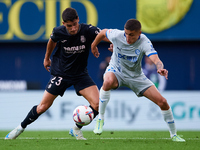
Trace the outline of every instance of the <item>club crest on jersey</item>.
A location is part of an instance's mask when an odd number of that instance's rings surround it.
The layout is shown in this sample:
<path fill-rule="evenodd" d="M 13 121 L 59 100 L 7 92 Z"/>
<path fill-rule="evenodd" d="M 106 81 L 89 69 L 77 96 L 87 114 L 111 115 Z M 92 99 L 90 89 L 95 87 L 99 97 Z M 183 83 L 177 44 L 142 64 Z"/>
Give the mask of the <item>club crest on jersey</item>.
<path fill-rule="evenodd" d="M 136 55 L 139 55 L 140 54 L 140 50 L 138 49 L 135 50 Z"/>
<path fill-rule="evenodd" d="M 86 42 L 86 39 L 84 35 L 81 35 L 80 40 L 83 44 L 84 43 Z"/>

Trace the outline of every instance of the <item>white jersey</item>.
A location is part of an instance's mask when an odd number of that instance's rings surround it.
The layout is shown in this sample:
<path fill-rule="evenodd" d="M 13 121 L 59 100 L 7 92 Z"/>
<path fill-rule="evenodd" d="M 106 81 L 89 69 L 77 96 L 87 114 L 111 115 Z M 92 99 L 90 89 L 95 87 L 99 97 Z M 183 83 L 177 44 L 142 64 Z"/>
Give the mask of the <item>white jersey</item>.
<path fill-rule="evenodd" d="M 153 46 L 150 40 L 143 34 L 141 34 L 139 38 L 136 42 L 132 44 L 128 44 L 126 40 L 125 34 L 124 30 L 113 29 L 109 29 L 106 33 L 107 38 L 113 43 L 113 52 L 111 57 L 110 64 L 112 66 L 120 72 L 121 72 L 124 77 L 130 77 L 139 76 L 143 74 L 142 70 L 141 63 L 143 56 L 144 55 L 149 56 L 153 54 L 157 54 L 157 53 L 153 47 Z"/>

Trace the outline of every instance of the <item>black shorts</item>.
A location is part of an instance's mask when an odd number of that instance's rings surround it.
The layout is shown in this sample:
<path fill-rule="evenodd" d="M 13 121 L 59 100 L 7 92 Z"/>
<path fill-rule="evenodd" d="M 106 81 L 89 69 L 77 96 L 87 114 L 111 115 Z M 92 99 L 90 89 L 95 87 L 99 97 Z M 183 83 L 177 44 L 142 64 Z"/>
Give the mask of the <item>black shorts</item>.
<path fill-rule="evenodd" d="M 76 91 L 76 94 L 80 96 L 82 95 L 79 92 L 79 91 L 84 89 L 93 85 L 97 85 L 95 83 L 89 75 L 90 74 L 84 74 L 84 75 L 73 77 L 66 77 L 52 76 L 46 87 L 46 91 L 54 95 L 58 95 L 63 96 L 63 95 L 67 88 L 71 87 L 73 85 Z"/>

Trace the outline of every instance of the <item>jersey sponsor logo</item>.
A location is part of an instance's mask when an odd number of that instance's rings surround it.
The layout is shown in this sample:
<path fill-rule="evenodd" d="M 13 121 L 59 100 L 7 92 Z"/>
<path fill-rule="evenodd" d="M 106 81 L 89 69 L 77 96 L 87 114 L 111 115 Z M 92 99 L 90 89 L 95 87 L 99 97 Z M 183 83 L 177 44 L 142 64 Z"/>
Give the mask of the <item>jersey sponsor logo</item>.
<path fill-rule="evenodd" d="M 65 51 L 65 53 L 71 54 L 80 53 L 81 53 L 85 51 L 85 45 L 78 45 L 80 46 L 67 47 L 63 47 Z"/>
<path fill-rule="evenodd" d="M 129 56 L 123 55 L 119 53 L 118 54 L 118 58 L 121 59 L 127 60 L 131 62 L 135 62 L 139 59 L 138 58 L 137 56 Z"/>

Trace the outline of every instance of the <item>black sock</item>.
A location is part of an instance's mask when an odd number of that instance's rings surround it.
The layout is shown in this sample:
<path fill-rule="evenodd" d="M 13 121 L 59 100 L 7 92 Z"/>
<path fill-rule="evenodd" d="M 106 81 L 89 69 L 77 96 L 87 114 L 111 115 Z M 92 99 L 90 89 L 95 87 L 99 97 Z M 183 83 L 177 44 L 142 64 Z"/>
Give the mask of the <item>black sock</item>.
<path fill-rule="evenodd" d="M 90 105 L 89 107 L 93 110 L 94 116 L 93 120 L 99 113 L 98 111 L 97 111 Z"/>
<path fill-rule="evenodd" d="M 80 129 L 84 126 L 81 126 L 77 124 L 75 125 Z"/>
<path fill-rule="evenodd" d="M 100 113 L 97 111 L 90 105 L 89 107 L 93 110 L 94 115 L 93 119 Z M 77 124 L 75 125 L 80 129 L 84 126 L 81 126 Z"/>
<path fill-rule="evenodd" d="M 22 123 L 21 121 L 21 126 L 24 128 L 28 127 L 26 126 L 28 125 L 35 121 L 40 115 L 41 114 L 38 114 L 36 110 L 37 110 L 37 105 L 33 107 L 30 111 L 26 117 Z"/>

